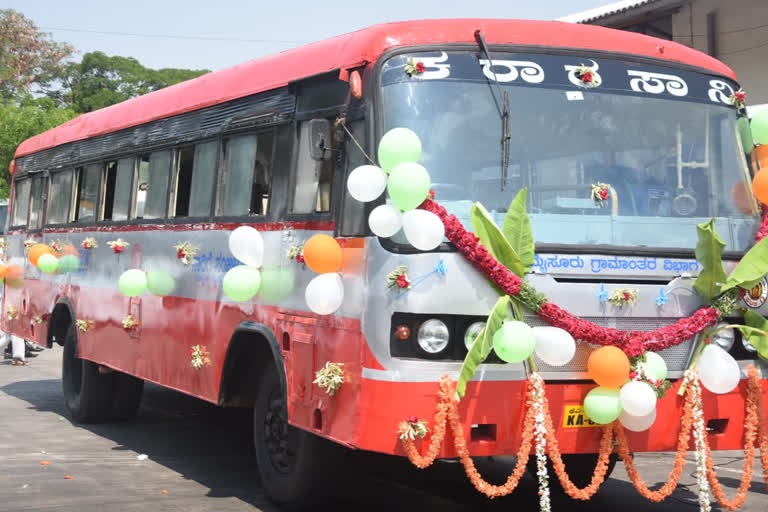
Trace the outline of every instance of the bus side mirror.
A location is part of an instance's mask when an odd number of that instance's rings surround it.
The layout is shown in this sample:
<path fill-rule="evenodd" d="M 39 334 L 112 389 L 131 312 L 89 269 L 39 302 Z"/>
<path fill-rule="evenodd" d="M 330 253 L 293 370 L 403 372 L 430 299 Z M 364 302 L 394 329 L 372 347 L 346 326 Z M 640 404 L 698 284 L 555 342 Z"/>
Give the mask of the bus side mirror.
<path fill-rule="evenodd" d="M 326 119 L 318 118 L 309 121 L 309 125 L 310 155 L 313 160 L 318 161 L 330 160 L 332 153 L 332 146 L 331 125 L 330 121 Z"/>

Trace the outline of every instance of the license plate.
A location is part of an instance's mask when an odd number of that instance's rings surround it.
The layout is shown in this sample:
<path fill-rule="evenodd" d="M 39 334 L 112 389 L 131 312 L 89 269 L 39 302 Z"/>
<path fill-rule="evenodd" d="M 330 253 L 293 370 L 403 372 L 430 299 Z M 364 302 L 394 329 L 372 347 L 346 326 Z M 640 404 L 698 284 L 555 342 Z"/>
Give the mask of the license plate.
<path fill-rule="evenodd" d="M 584 411 L 583 405 L 567 405 L 564 407 L 563 422 L 563 427 L 566 428 L 591 427 L 598 427 L 599 425 L 588 418 Z"/>

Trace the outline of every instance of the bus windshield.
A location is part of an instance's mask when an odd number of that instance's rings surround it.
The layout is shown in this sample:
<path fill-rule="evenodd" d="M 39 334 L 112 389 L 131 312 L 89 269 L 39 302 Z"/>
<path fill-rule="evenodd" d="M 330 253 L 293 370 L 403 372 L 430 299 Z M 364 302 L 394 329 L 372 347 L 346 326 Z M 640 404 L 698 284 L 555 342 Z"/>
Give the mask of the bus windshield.
<path fill-rule="evenodd" d="M 728 99 L 729 92 L 738 88 L 735 83 L 695 72 L 608 59 L 596 60 L 541 54 L 492 54 L 493 68 L 477 52 L 430 52 L 396 56 L 383 63 L 381 78 L 383 131 L 399 126 L 409 127 L 421 137 L 423 149 L 421 163 L 430 172 L 436 199 L 471 230 L 470 207 L 479 200 L 501 225 L 511 199 L 523 186 L 528 188 L 528 207 L 536 243 L 583 246 L 608 246 L 693 249 L 697 243 L 696 225 L 713 217 L 728 251 L 746 251 L 754 242 L 758 210 L 751 193 L 746 163 L 737 132 L 737 112 Z M 509 95 L 509 165 L 502 183 L 501 103 L 499 92 Z M 604 205 L 591 199 L 592 184 L 608 184 Z M 425 64 L 423 74 L 404 72 L 409 60 Z M 581 82 L 581 77 L 586 65 L 592 82 Z"/>

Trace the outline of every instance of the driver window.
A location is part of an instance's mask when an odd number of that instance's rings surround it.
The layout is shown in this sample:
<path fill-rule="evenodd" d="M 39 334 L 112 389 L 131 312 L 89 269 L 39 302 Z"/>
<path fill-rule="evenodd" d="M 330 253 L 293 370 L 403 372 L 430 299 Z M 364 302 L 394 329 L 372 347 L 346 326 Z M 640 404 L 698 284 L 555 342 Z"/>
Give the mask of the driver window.
<path fill-rule="evenodd" d="M 331 211 L 332 183 L 334 164 L 334 159 L 323 161 L 313 160 L 310 155 L 309 121 L 303 121 L 299 128 L 299 136 L 298 155 L 295 174 L 295 183 L 291 205 L 291 213 L 325 213 Z M 335 150 L 335 138 L 332 146 Z"/>

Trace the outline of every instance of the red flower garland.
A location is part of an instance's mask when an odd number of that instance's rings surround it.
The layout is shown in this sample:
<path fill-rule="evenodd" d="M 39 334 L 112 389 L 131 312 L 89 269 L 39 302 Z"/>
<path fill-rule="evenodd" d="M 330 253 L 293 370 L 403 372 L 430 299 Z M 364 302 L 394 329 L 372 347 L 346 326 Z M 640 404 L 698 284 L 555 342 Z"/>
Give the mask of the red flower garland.
<path fill-rule="evenodd" d="M 618 346 L 630 357 L 640 356 L 645 351 L 659 351 L 681 343 L 691 338 L 717 322 L 720 313 L 712 307 L 703 307 L 696 311 L 691 317 L 682 319 L 675 323 L 652 331 L 625 331 L 599 326 L 591 322 L 576 317 L 552 303 L 545 302 L 536 314 L 550 325 L 566 330 L 576 339 L 593 344 Z M 420 207 L 437 215 L 444 224 L 446 237 L 450 240 L 462 255 L 495 284 L 508 295 L 515 296 L 520 292 L 521 279 L 493 257 L 474 234 L 467 232 L 456 216 L 448 214 L 446 209 L 431 199 L 426 199 Z M 768 213 L 764 213 L 764 223 L 768 218 Z"/>

